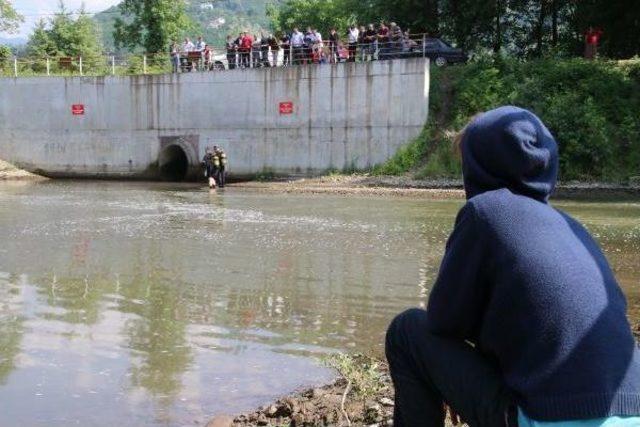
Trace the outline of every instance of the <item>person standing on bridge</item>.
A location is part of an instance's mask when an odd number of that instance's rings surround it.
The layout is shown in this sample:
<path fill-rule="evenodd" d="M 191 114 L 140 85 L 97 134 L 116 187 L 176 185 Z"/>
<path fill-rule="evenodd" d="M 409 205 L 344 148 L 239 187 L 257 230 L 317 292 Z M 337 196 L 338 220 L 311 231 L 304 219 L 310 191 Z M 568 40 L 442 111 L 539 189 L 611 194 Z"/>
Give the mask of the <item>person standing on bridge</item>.
<path fill-rule="evenodd" d="M 394 426 L 444 426 L 444 403 L 472 427 L 623 427 L 640 426 L 640 351 L 626 317 L 626 300 L 601 249 L 586 229 L 572 217 L 548 204 L 555 187 L 558 170 L 558 147 L 551 133 L 537 116 L 521 108 L 506 106 L 481 114 L 469 123 L 459 138 L 466 203 L 459 211 L 426 310 L 411 309 L 394 318 L 386 335 L 386 353 L 395 389 Z"/>
<path fill-rule="evenodd" d="M 180 49 L 178 43 L 174 40 L 171 45 L 170 52 L 172 67 L 172 72 L 177 74 L 180 66 Z"/>
<path fill-rule="evenodd" d="M 359 30 L 355 25 L 351 25 L 347 32 L 348 45 L 348 49 L 349 53 L 348 62 L 355 62 L 356 60 L 358 44 L 359 36 Z"/>

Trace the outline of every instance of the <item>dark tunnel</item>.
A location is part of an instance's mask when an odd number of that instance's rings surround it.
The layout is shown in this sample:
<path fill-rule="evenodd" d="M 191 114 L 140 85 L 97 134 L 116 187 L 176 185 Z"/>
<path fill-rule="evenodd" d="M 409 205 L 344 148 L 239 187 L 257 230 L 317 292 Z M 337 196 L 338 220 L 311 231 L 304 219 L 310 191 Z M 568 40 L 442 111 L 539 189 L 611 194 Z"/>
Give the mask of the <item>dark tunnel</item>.
<path fill-rule="evenodd" d="M 158 162 L 160 178 L 165 181 L 182 181 L 186 178 L 189 166 L 188 158 L 184 150 L 179 145 L 170 145 L 162 150 L 159 156 Z"/>

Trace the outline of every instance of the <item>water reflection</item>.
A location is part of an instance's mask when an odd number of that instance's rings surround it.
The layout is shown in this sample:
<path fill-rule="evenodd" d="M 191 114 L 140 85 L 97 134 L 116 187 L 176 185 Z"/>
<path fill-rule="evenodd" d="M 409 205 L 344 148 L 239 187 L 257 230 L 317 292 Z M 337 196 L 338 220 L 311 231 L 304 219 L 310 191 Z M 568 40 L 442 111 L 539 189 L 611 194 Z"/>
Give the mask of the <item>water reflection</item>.
<path fill-rule="evenodd" d="M 28 187 L 0 188 L 0 350 L 0 400 L 7 406 L 0 413 L 0 425 L 116 425 L 191 425 L 221 411 L 238 412 L 262 404 L 301 385 L 326 381 L 331 374 L 313 359 L 336 350 L 352 349 L 381 354 L 384 329 L 392 316 L 404 308 L 424 302 L 435 277 L 445 241 L 461 201 L 442 201 L 314 196 L 280 196 L 237 193 L 212 194 L 198 188 L 147 184 L 91 183 L 49 183 Z M 578 216 L 598 236 L 630 300 L 630 313 L 640 313 L 640 267 L 637 262 L 640 251 L 640 203 L 604 204 L 567 202 L 559 204 Z"/>

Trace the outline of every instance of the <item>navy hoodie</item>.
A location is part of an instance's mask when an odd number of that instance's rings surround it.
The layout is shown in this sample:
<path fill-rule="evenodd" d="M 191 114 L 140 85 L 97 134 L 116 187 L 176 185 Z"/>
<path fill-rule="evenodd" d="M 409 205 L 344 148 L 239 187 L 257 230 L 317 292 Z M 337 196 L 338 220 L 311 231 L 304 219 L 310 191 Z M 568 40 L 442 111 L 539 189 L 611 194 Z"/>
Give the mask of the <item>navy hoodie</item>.
<path fill-rule="evenodd" d="M 437 281 L 430 295 L 427 312 L 431 333 L 471 341 L 488 357 L 496 361 L 519 406 L 533 419 L 544 421 L 599 418 L 614 415 L 640 415 L 640 353 L 626 316 L 626 302 L 606 259 L 598 245 L 582 225 L 567 214 L 550 206 L 547 201 L 555 186 L 558 168 L 557 144 L 545 125 L 531 112 L 515 107 L 501 107 L 481 115 L 468 126 L 462 140 L 463 173 L 467 202 L 458 214 L 454 230 L 449 238 Z"/>

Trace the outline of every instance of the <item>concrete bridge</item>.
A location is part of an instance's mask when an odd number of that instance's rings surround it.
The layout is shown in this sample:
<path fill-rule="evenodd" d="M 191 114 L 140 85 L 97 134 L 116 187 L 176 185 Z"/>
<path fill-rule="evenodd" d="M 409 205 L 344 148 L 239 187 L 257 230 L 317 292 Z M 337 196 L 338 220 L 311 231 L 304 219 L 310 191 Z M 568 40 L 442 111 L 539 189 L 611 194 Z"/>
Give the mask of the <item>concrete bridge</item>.
<path fill-rule="evenodd" d="M 0 79 L 0 157 L 26 170 L 53 177 L 127 178 L 180 180 L 200 177 L 199 163 L 207 146 L 221 145 L 228 154 L 230 174 L 240 177 L 265 172 L 281 175 L 314 175 L 333 169 L 364 168 L 384 162 L 402 146 L 418 135 L 427 119 L 429 80 L 429 59 L 416 58 L 390 61 L 240 70 L 221 72 L 115 77 L 29 77 Z"/>

